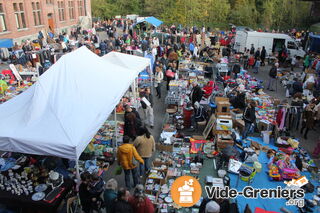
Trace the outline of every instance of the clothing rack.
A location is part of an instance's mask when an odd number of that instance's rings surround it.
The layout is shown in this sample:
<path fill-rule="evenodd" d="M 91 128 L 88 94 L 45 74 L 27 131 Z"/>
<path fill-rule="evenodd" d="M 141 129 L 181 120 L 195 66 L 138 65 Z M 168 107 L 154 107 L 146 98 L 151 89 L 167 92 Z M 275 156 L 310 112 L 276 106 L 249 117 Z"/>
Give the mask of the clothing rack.
<path fill-rule="evenodd" d="M 297 106 L 283 105 L 277 105 L 276 108 L 280 106 L 281 107 L 282 106 L 288 108 L 303 108 L 303 106 Z"/>
<path fill-rule="evenodd" d="M 298 109 L 302 109 L 305 107 L 301 106 L 293 106 L 286 104 L 287 105 L 281 104 L 279 106 L 278 104 L 275 108 L 274 116 L 275 120 L 277 120 L 278 112 L 280 108 L 281 107 L 285 107 L 287 109 L 295 108 Z M 284 128 L 280 130 L 281 129 L 278 129 L 279 128 L 278 125 L 276 125 L 277 129 L 280 131 L 283 131 L 287 129 L 287 128 L 285 125 Z"/>

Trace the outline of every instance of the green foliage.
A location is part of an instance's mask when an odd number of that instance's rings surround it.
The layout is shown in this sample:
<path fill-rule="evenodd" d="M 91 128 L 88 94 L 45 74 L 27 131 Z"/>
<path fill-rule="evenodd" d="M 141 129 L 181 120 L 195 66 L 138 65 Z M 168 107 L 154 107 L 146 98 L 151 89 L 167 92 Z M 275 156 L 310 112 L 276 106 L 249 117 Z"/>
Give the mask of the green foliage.
<path fill-rule="evenodd" d="M 262 26 L 263 28 L 274 29 L 282 29 L 295 27 L 298 28 L 305 27 L 305 24 L 310 22 L 309 14 L 311 3 L 298 0 L 92 0 L 92 9 L 94 17 L 109 18 L 118 15 L 137 14 L 144 16 L 154 16 L 159 18 L 167 24 L 181 24 L 187 26 L 198 25 L 211 26 L 225 26 L 230 23 L 252 27 Z"/>

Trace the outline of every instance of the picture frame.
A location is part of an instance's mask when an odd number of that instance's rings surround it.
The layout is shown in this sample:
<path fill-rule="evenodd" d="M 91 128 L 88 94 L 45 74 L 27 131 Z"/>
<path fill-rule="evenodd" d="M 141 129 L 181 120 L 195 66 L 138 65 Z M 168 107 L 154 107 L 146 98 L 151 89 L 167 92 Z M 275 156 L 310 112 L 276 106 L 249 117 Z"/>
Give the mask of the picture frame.
<path fill-rule="evenodd" d="M 206 126 L 203 132 L 203 134 L 202 134 L 205 139 L 207 139 L 207 138 L 214 127 L 215 126 L 216 116 L 213 114 L 212 114 L 209 120 L 209 121 Z"/>

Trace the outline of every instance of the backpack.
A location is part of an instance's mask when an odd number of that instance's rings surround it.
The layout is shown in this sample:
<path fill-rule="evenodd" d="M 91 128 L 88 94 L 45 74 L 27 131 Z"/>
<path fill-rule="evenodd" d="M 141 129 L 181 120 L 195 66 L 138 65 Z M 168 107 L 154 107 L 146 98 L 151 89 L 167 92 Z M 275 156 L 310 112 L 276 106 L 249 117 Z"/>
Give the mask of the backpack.
<path fill-rule="evenodd" d="M 269 72 L 269 76 L 275 78 L 277 74 L 277 70 L 276 67 L 272 67 Z"/>

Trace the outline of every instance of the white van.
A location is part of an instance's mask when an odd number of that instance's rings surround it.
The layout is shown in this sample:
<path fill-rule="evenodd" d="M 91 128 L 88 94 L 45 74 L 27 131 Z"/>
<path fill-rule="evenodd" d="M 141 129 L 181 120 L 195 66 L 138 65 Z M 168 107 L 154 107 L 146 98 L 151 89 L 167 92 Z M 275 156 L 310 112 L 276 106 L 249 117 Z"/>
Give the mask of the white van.
<path fill-rule="evenodd" d="M 265 47 L 267 54 L 267 56 L 271 54 L 273 52 L 278 52 L 283 46 L 284 44 L 287 48 L 288 52 L 290 56 L 294 56 L 294 55 L 302 57 L 306 54 L 304 50 L 300 47 L 299 46 L 295 40 L 288 35 L 284 34 L 273 33 L 255 32 L 257 31 L 252 32 L 244 31 L 237 31 L 236 34 L 234 48 L 237 52 L 244 53 L 245 49 L 245 48 L 250 50 L 253 43 L 255 49 L 256 51 L 259 47 L 261 51 L 263 46 Z"/>

